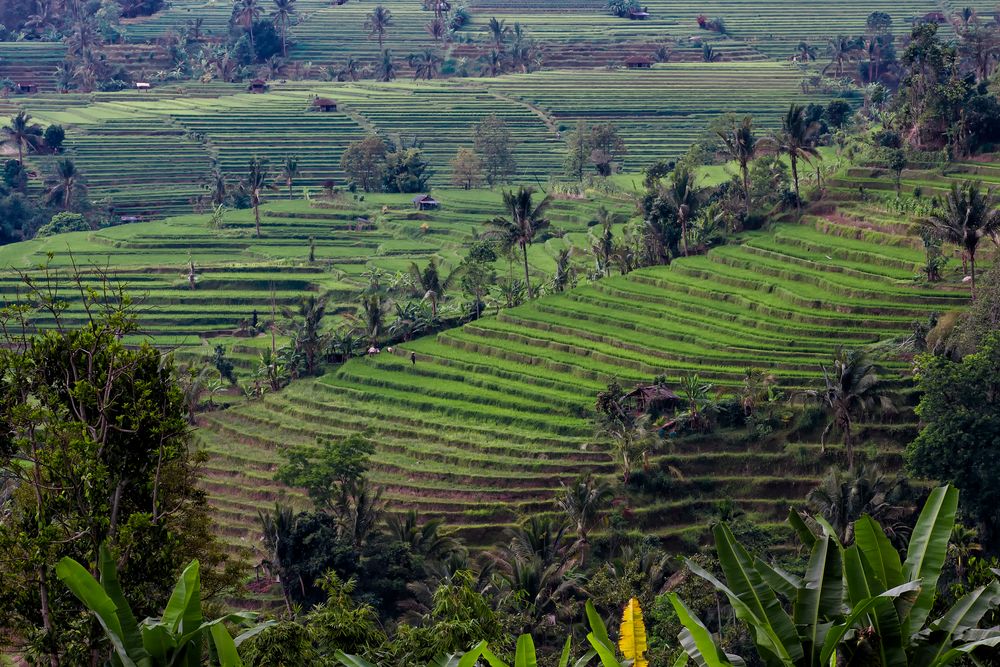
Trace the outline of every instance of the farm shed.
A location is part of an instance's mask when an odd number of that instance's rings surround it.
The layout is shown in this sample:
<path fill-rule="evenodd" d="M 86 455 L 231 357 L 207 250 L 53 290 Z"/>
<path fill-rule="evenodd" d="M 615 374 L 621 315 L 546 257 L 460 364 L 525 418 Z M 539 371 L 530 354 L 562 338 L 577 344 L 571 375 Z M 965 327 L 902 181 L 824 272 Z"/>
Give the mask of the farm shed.
<path fill-rule="evenodd" d="M 625 64 L 628 69 L 648 69 L 652 68 L 653 63 L 652 59 L 641 56 L 633 56 L 625 59 Z"/>
<path fill-rule="evenodd" d="M 650 14 L 644 6 L 642 9 L 630 9 L 628 14 L 628 18 L 632 20 L 645 20 L 649 18 Z"/>
<path fill-rule="evenodd" d="M 247 90 L 252 93 L 263 93 L 267 92 L 268 88 L 267 84 L 264 80 L 260 79 L 254 79 L 248 86 Z"/>
<path fill-rule="evenodd" d="M 147 82 L 136 82 L 135 85 L 136 89 L 140 91 L 145 91 L 151 89 L 151 84 Z"/>
<path fill-rule="evenodd" d="M 639 386 L 624 396 L 622 400 L 623 405 L 636 413 L 642 413 L 650 411 L 672 411 L 677 408 L 681 401 L 680 397 L 667 387 L 660 384 Z"/>
<path fill-rule="evenodd" d="M 312 104 L 313 108 L 322 112 L 334 112 L 338 110 L 338 105 L 337 101 L 328 98 L 318 97 L 313 100 Z"/>
<path fill-rule="evenodd" d="M 22 94 L 38 93 L 38 85 L 32 82 L 18 82 L 16 85 L 16 92 Z"/>
<path fill-rule="evenodd" d="M 439 208 L 440 204 L 429 195 L 425 194 L 416 196 L 411 200 L 417 210 L 433 210 Z"/>

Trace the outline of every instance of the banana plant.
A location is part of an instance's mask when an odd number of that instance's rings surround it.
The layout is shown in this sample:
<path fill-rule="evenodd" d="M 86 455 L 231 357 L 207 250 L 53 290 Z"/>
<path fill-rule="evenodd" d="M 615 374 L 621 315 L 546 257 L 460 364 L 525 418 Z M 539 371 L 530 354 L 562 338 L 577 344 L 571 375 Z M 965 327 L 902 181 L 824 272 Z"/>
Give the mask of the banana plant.
<path fill-rule="evenodd" d="M 486 642 L 481 642 L 468 652 L 462 655 L 455 655 L 437 658 L 429 663 L 428 667 L 474 667 L 480 664 L 479 659 L 486 661 L 490 667 L 511 667 L 490 650 Z M 531 636 L 526 634 L 519 637 L 516 646 L 513 667 L 537 667 L 538 663 L 534 644 Z M 348 655 L 338 651 L 334 657 L 345 667 L 375 667 L 372 664 L 356 656 Z M 571 638 L 568 637 L 564 645 L 558 667 L 569 667 L 571 656 Z M 590 651 L 586 655 L 575 662 L 573 667 L 585 667 L 594 656 L 594 652 Z"/>
<path fill-rule="evenodd" d="M 996 582 L 968 593 L 941 617 L 928 623 L 956 514 L 959 492 L 949 485 L 933 490 L 915 526 L 904 563 L 878 524 L 868 515 L 855 522 L 855 543 L 848 547 L 840 543 L 833 528 L 821 518 L 816 519 L 822 534 L 814 534 L 796 511 L 790 512 L 790 523 L 811 552 L 804 576 L 796 576 L 750 555 L 723 523 L 714 528 L 716 548 L 726 584 L 690 560 L 687 567 L 727 596 L 737 618 L 747 623 L 760 658 L 770 667 L 820 667 L 874 651 L 882 667 L 943 667 L 981 647 L 1000 646 L 1000 628 L 980 629 L 978 625 L 987 612 L 1000 604 L 1000 585 Z M 739 657 L 725 654 L 704 624 L 674 595 L 669 598 L 684 628 L 678 637 L 687 656 L 701 667 L 717 667 L 743 664 Z"/>
<path fill-rule="evenodd" d="M 214 663 L 222 667 L 243 667 L 236 649 L 242 642 L 269 627 L 271 623 L 262 623 L 250 628 L 234 639 L 222 623 L 246 624 L 254 620 L 255 615 L 248 612 L 235 613 L 210 621 L 205 621 L 201 611 L 199 562 L 195 559 L 183 571 L 160 619 L 146 619 L 139 625 L 123 594 L 114 562 L 107 548 L 101 546 L 98 565 L 101 581 L 96 580 L 87 569 L 71 558 L 63 558 L 56 566 L 57 575 L 71 591 L 97 618 L 114 650 L 110 660 L 110 667 L 200 667 L 206 642 Z"/>

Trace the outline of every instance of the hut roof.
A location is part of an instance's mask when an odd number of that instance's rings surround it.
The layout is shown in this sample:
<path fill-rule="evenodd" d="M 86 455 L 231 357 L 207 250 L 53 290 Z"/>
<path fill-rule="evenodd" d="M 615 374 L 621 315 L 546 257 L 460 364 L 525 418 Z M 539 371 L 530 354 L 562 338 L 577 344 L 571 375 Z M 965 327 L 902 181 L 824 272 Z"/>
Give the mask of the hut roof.
<path fill-rule="evenodd" d="M 625 59 L 625 63 L 628 65 L 653 65 L 653 60 L 647 57 L 643 56 L 631 56 Z"/>
<path fill-rule="evenodd" d="M 313 101 L 313 105 L 318 107 L 327 106 L 337 106 L 337 101 L 329 98 L 321 97 L 316 97 Z"/>
<path fill-rule="evenodd" d="M 638 386 L 632 391 L 625 395 L 625 399 L 638 399 L 645 403 L 652 401 L 679 401 L 680 397 L 670 389 L 664 385 L 654 384 L 655 385 Z"/>
<path fill-rule="evenodd" d="M 436 203 L 436 201 L 431 195 L 427 194 L 421 194 L 413 197 L 412 202 L 415 203 Z"/>

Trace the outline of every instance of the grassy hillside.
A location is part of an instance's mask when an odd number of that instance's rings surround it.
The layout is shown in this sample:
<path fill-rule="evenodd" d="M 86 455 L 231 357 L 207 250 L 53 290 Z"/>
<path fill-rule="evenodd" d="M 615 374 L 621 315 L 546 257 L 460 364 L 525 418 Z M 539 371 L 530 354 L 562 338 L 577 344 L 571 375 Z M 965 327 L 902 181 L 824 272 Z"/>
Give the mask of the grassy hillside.
<path fill-rule="evenodd" d="M 515 521 L 520 513 L 549 510 L 559 483 L 587 470 L 611 474 L 615 470 L 603 446 L 596 444 L 588 418 L 596 393 L 614 376 L 627 386 L 664 374 L 672 381 L 694 371 L 725 393 L 740 383 L 745 367 L 773 371 L 789 391 L 814 386 L 839 346 L 865 346 L 910 334 L 914 322 L 965 305 L 968 293 L 951 270 L 949 283 L 926 288 L 915 281 L 923 256 L 914 221 L 875 202 L 844 201 L 768 231 L 747 233 L 737 243 L 715 249 L 708 254 L 604 280 L 396 348 L 395 354 L 353 360 L 316 381 L 300 382 L 260 402 L 206 415 L 198 437 L 213 455 L 207 481 L 229 539 L 249 539 L 248 515 L 290 492 L 271 480 L 283 444 L 313 444 L 318 437 L 370 431 L 379 446 L 373 478 L 386 487 L 391 509 L 416 508 L 444 518 L 472 543 L 493 541 L 499 527 Z M 665 491 L 639 501 L 630 511 L 643 526 L 668 539 L 690 539 L 698 534 L 699 513 L 726 497 L 763 523 L 780 517 L 792 499 L 800 499 L 838 455 L 836 446 L 821 456 L 818 438 L 793 444 L 748 445 L 738 438 L 719 437 L 695 444 L 680 442 L 654 454 L 654 463 L 672 466 L 681 476 Z M 863 435 L 873 457 L 891 468 L 899 465 L 900 444 L 913 434 L 912 418 L 904 411 L 898 423 L 865 425 Z M 884 365 L 899 378 L 909 365 L 890 356 Z"/>
<path fill-rule="evenodd" d="M 251 156 L 268 157 L 274 170 L 285 155 L 298 155 L 301 174 L 297 184 L 314 190 L 329 179 L 345 186 L 339 158 L 346 146 L 371 131 L 422 143 L 433 170 L 432 187 L 445 187 L 451 182 L 450 161 L 459 147 L 473 147 L 472 126 L 489 114 L 498 114 L 512 130 L 519 177 L 528 183 L 544 182 L 561 171 L 564 133 L 581 119 L 591 123 L 612 122 L 619 128 L 629 151 L 624 164 L 633 173 L 655 160 L 679 156 L 703 132 L 708 121 L 725 112 L 753 113 L 762 128 L 775 127 L 789 102 L 828 101 L 829 95 L 801 93 L 798 71 L 788 65 L 769 63 L 664 64 L 649 71 L 550 72 L 486 79 L 388 83 L 287 83 L 264 95 L 250 95 L 237 86 L 215 84 L 157 89 L 148 93 L 38 96 L 16 100 L 41 123 L 60 123 L 68 129 L 67 152 L 88 180 L 91 198 L 102 208 L 113 207 L 115 213 L 160 216 L 191 212 L 191 199 L 201 195 L 213 161 L 233 180 L 241 177 Z M 315 95 L 333 97 L 341 104 L 337 113 L 318 113 L 309 108 Z M 37 159 L 39 170 L 46 173 L 46 159 Z"/>

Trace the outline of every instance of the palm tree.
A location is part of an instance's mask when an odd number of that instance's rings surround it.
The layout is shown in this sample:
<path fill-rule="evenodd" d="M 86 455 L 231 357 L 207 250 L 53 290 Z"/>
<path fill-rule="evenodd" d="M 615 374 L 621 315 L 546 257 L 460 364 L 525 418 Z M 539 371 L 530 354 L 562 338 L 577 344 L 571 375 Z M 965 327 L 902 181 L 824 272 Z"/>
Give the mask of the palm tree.
<path fill-rule="evenodd" d="M 282 56 L 287 58 L 287 33 L 290 22 L 296 12 L 295 4 L 296 0 L 272 0 L 275 6 L 275 10 L 272 14 L 272 22 L 279 31 L 281 37 L 282 49 Z"/>
<path fill-rule="evenodd" d="M 282 169 L 281 176 L 285 181 L 288 191 L 288 198 L 290 201 L 293 197 L 293 179 L 299 175 L 298 160 L 296 156 L 286 156 L 282 164 Z"/>
<path fill-rule="evenodd" d="M 290 581 L 286 571 L 285 556 L 291 546 L 292 534 L 295 528 L 295 513 L 291 506 L 276 503 L 273 514 L 262 510 L 257 510 L 262 532 L 262 540 L 267 550 L 267 560 L 273 572 L 277 574 L 280 581 L 287 612 L 293 614 L 291 599 L 288 589 Z"/>
<path fill-rule="evenodd" d="M 481 66 L 481 73 L 488 76 L 494 77 L 503 72 L 505 56 L 503 52 L 496 49 L 491 49 L 490 51 L 481 55 L 478 60 Z"/>
<path fill-rule="evenodd" d="M 854 539 L 854 522 L 866 514 L 879 523 L 889 538 L 900 548 L 906 545 L 910 531 L 907 519 L 915 510 L 912 491 L 902 477 L 890 478 L 882 474 L 878 467 L 873 465 L 864 465 L 853 471 L 844 471 L 832 467 L 820 484 L 808 493 L 807 502 L 810 509 L 828 521 L 843 544 L 850 544 Z"/>
<path fill-rule="evenodd" d="M 461 551 L 461 546 L 454 538 L 441 534 L 440 530 L 443 525 L 442 519 L 433 519 L 421 522 L 416 510 L 411 510 L 401 515 L 392 515 L 385 521 L 387 532 L 397 541 L 407 545 L 412 553 L 421 556 L 424 560 L 446 561 L 455 553 Z"/>
<path fill-rule="evenodd" d="M 877 367 L 863 351 L 839 349 L 831 368 L 821 367 L 825 385 L 819 396 L 830 415 L 830 421 L 821 436 L 821 447 L 824 452 L 827 437 L 837 430 L 841 432 L 848 460 L 848 468 L 854 470 L 854 424 L 856 419 L 865 417 L 879 410 L 888 412 L 894 410 L 893 402 L 886 392 Z"/>
<path fill-rule="evenodd" d="M 745 214 L 749 218 L 751 207 L 751 198 L 749 176 L 749 165 L 757 155 L 758 147 L 758 140 L 754 132 L 752 116 L 747 115 L 728 132 L 717 133 L 724 143 L 725 148 L 731 159 L 737 161 L 739 165 L 745 201 Z"/>
<path fill-rule="evenodd" d="M 504 40 L 511 30 L 505 24 L 505 19 L 498 20 L 494 17 L 491 17 L 488 24 L 487 30 L 493 42 L 494 49 L 502 53 L 504 50 Z"/>
<path fill-rule="evenodd" d="M 372 12 L 368 14 L 363 27 L 369 32 L 369 37 L 378 39 L 379 49 L 383 51 L 383 43 L 385 35 L 388 29 L 392 24 L 392 18 L 391 11 L 379 4 Z"/>
<path fill-rule="evenodd" d="M 432 49 L 426 49 L 420 54 L 413 54 L 408 57 L 408 61 L 414 72 L 413 76 L 414 80 L 419 79 L 432 80 L 438 73 L 443 60 Z"/>
<path fill-rule="evenodd" d="M 976 270 L 975 257 L 979 242 L 985 237 L 997 234 L 1000 230 L 1000 211 L 996 210 L 997 202 L 990 188 L 983 192 L 981 183 L 975 182 L 961 186 L 955 181 L 946 199 L 944 207 L 931 214 L 927 222 L 945 239 L 961 247 L 971 268 L 971 296 L 974 301 L 976 297 Z"/>
<path fill-rule="evenodd" d="M 612 214 L 603 206 L 598 208 L 595 220 L 601 228 L 600 236 L 590 233 L 591 248 L 597 262 L 597 270 L 606 277 L 610 276 L 612 260 L 615 248 L 614 244 L 613 225 L 623 223 L 625 216 L 618 214 Z"/>
<path fill-rule="evenodd" d="M 802 63 L 807 63 L 816 60 L 817 56 L 817 52 L 816 48 L 805 41 L 800 41 L 797 47 L 798 57 Z"/>
<path fill-rule="evenodd" d="M 857 38 L 851 38 L 841 35 L 829 40 L 828 49 L 831 59 L 831 63 L 826 66 L 823 71 L 824 75 L 831 67 L 836 67 L 836 75 L 841 78 L 844 73 L 844 64 L 853 61 L 858 54 L 859 50 L 859 43 Z"/>
<path fill-rule="evenodd" d="M 570 524 L 575 527 L 582 557 L 585 553 L 589 534 L 601 521 L 603 511 L 609 506 L 613 493 L 611 486 L 606 483 L 596 479 L 589 473 L 580 477 L 569 485 L 562 484 L 560 493 L 556 501 L 558 507 L 562 510 Z"/>
<path fill-rule="evenodd" d="M 359 61 L 352 57 L 348 57 L 348 58 L 340 72 L 340 76 L 344 77 L 345 80 L 356 81 L 361 77 L 361 65 Z"/>
<path fill-rule="evenodd" d="M 669 203 L 674 212 L 681 227 L 682 233 L 681 237 L 684 256 L 689 256 L 688 243 L 688 223 L 694 215 L 699 201 L 695 177 L 693 173 L 685 167 L 679 167 L 674 173 L 669 185 L 660 196 Z"/>
<path fill-rule="evenodd" d="M 256 237 L 261 238 L 260 214 L 259 209 L 262 199 L 263 191 L 269 187 L 267 183 L 269 176 L 267 161 L 255 156 L 250 160 L 247 173 L 241 186 L 244 192 L 248 197 L 254 212 L 256 232 Z"/>
<path fill-rule="evenodd" d="M 383 50 L 381 54 L 381 58 L 377 65 L 376 71 L 376 75 L 379 81 L 385 82 L 392 81 L 396 76 L 396 70 L 394 61 L 390 50 Z"/>
<path fill-rule="evenodd" d="M 23 164 L 23 155 L 25 150 L 35 148 L 39 145 L 42 135 L 42 129 L 40 125 L 31 123 L 31 116 L 20 110 L 16 115 L 12 117 L 9 124 L 3 127 L 3 131 L 5 138 L 4 143 L 10 144 L 16 147 L 18 152 L 18 162 Z"/>
<path fill-rule="evenodd" d="M 979 536 L 978 529 L 968 527 L 956 522 L 953 528 L 948 547 L 948 554 L 954 559 L 957 578 L 963 581 L 969 560 L 976 553 L 982 551 L 982 545 L 978 542 Z"/>
<path fill-rule="evenodd" d="M 425 30 L 429 36 L 431 36 L 434 41 L 443 41 L 447 38 L 448 32 L 448 28 L 446 22 L 440 18 L 436 18 L 425 25 Z"/>
<path fill-rule="evenodd" d="M 451 271 L 448 276 L 442 279 L 440 269 L 435 258 L 432 257 L 422 272 L 416 263 L 411 263 L 408 271 L 413 287 L 413 294 L 432 304 L 432 316 L 436 318 L 438 303 L 444 299 L 445 292 L 452 287 L 459 275 L 459 270 Z"/>
<path fill-rule="evenodd" d="M 797 212 L 801 215 L 801 200 L 799 192 L 798 163 L 800 159 L 811 165 L 813 158 L 822 159 L 815 145 L 816 138 L 819 128 L 819 124 L 815 122 L 807 122 L 804 106 L 792 103 L 782 120 L 782 128 L 774 138 L 775 147 L 780 154 L 788 155 L 790 162 L 796 199 Z"/>
<path fill-rule="evenodd" d="M 54 172 L 54 181 L 48 191 L 47 196 L 49 203 L 59 202 L 63 209 L 68 211 L 72 208 L 75 194 L 84 188 L 82 176 L 72 161 L 68 159 L 63 159 L 57 162 Z"/>
<path fill-rule="evenodd" d="M 519 247 L 522 252 L 527 293 L 531 297 L 530 275 L 527 254 L 527 249 L 533 242 L 536 235 L 550 226 L 550 221 L 543 216 L 551 201 L 551 196 L 547 196 L 535 207 L 532 202 L 533 188 L 521 186 L 517 192 L 504 191 L 503 198 L 509 217 L 498 217 L 486 222 L 488 230 L 487 236 L 499 240 L 506 248 Z"/>
<path fill-rule="evenodd" d="M 236 0 L 233 10 L 232 21 L 236 24 L 241 26 L 248 31 L 249 35 L 251 53 L 255 52 L 253 27 L 255 23 L 259 18 L 261 13 L 261 9 L 257 0 Z"/>

